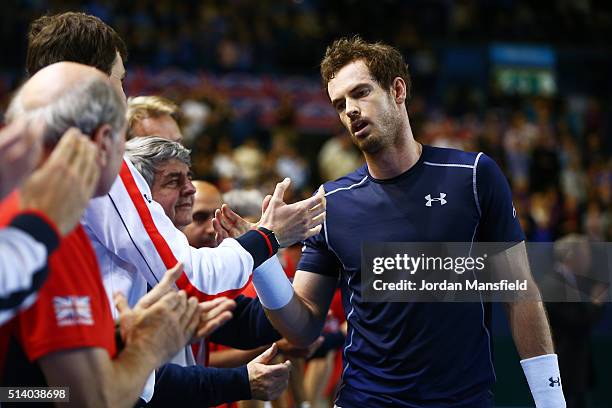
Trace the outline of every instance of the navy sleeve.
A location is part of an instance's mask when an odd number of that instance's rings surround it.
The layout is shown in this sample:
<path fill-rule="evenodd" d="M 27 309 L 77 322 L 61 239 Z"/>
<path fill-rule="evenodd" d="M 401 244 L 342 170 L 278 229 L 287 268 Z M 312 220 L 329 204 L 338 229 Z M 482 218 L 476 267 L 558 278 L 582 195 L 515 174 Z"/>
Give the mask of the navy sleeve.
<path fill-rule="evenodd" d="M 215 343 L 239 349 L 246 350 L 273 343 L 282 337 L 274 328 L 266 317 L 264 310 L 259 300 L 240 295 L 234 299 L 237 305 L 233 313 L 233 318 L 224 325 L 218 329 L 210 336 L 210 340 Z"/>
<path fill-rule="evenodd" d="M 236 240 L 244 249 L 250 253 L 254 261 L 253 269 L 255 269 L 278 251 L 279 247 L 278 243 L 275 239 L 271 237 L 272 232 L 263 228 L 259 228 L 258 230 L 251 230 L 236 239 Z"/>
<path fill-rule="evenodd" d="M 49 255 L 58 247 L 60 238 L 55 228 L 51 225 L 49 220 L 41 215 L 34 212 L 27 211 L 19 214 L 11 220 L 10 225 L 27 233 L 46 247 Z"/>
<path fill-rule="evenodd" d="M 329 248 L 327 244 L 326 236 L 327 230 L 327 220 L 320 233 L 306 240 L 302 249 L 302 255 L 298 265 L 297 270 L 301 270 L 329 276 L 337 278 L 339 276 L 340 264 L 337 258 Z"/>
<path fill-rule="evenodd" d="M 510 187 L 506 178 L 496 163 L 488 155 L 482 154 L 477 164 L 475 182 L 477 199 L 480 215 L 480 220 L 478 228 L 478 241 L 485 242 L 510 242 L 517 243 L 525 240 L 525 236 L 522 230 L 513 204 Z"/>
<path fill-rule="evenodd" d="M 214 406 L 225 403 L 251 399 L 251 392 L 246 365 L 236 368 L 216 368 L 197 366 L 184 367 L 174 364 L 165 364 L 156 371 L 156 381 L 153 398 L 145 407 L 168 407 L 172 406 L 185 408 L 194 407 L 205 407 Z"/>

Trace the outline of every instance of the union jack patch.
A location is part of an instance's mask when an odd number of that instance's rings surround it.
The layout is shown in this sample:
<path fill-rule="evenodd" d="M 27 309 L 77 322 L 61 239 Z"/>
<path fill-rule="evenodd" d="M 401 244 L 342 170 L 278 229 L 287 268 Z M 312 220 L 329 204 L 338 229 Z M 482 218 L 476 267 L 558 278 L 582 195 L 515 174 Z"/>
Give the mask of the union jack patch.
<path fill-rule="evenodd" d="M 89 325 L 93 325 L 93 320 L 89 296 L 71 296 L 61 297 L 57 296 L 53 298 L 54 308 L 58 326 Z"/>

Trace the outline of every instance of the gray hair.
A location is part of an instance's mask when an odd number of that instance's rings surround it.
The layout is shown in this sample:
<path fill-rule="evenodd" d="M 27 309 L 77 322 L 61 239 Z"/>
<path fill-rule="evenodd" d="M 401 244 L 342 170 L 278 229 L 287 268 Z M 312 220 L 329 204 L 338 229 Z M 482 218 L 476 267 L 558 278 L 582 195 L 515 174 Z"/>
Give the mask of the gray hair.
<path fill-rule="evenodd" d="M 125 154 L 135 167 L 145 179 L 149 186 L 152 187 L 155 177 L 156 169 L 161 165 L 170 160 L 175 159 L 180 161 L 191 167 L 190 150 L 178 143 L 160 137 L 152 136 L 149 137 L 136 137 L 126 142 L 125 149 Z"/>
<path fill-rule="evenodd" d="M 21 90 L 11 102 L 6 115 L 7 122 L 10 122 L 21 116 L 26 116 L 30 119 L 42 119 L 45 125 L 44 141 L 48 144 L 55 145 L 67 129 L 71 127 L 75 127 L 85 134 L 92 136 L 99 127 L 105 124 L 110 125 L 115 139 L 126 123 L 125 115 L 126 107 L 124 102 L 118 94 L 107 81 L 99 78 L 88 78 L 64 92 L 60 97 L 45 105 L 31 109 L 23 107 Z"/>

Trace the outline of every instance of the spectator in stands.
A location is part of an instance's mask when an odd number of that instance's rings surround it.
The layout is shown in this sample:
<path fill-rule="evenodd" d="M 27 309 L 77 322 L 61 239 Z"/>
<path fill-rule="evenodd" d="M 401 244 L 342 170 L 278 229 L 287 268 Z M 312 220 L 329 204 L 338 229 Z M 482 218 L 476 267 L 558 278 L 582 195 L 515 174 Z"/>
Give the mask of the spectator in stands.
<path fill-rule="evenodd" d="M 590 341 L 590 333 L 602 316 L 604 308 L 603 300 L 610 285 L 596 281 L 593 275 L 593 252 L 587 235 L 569 234 L 554 242 L 554 270 L 545 277 L 541 284 L 544 298 L 550 300 L 546 305 L 559 361 L 559 365 L 564 374 L 563 389 L 568 408 L 587 408 L 587 396 L 594 383 L 593 356 Z"/>
<path fill-rule="evenodd" d="M 190 163 L 190 151 L 176 142 L 170 143 L 166 138 L 150 136 L 152 137 L 138 137 L 130 140 L 126 145 L 126 155 L 151 188 L 152 199 L 161 205 L 167 215 L 176 227 L 181 229 L 191 223 L 195 188 L 191 181 Z"/>
<path fill-rule="evenodd" d="M 210 183 L 203 181 L 196 180 L 192 182 L 196 191 L 193 205 L 192 222 L 182 229 L 185 235 L 186 235 L 191 246 L 198 248 L 203 247 L 214 247 L 218 244 L 215 239 L 215 232 L 212 224 L 212 220 L 217 209 L 220 209 L 223 203 L 221 194 L 217 187 Z M 263 200 L 263 195 L 259 200 L 259 206 Z"/>
<path fill-rule="evenodd" d="M 355 169 L 361 165 L 362 161 L 361 157 L 355 149 L 349 137 L 343 132 L 337 132 L 334 136 L 324 143 L 319 153 L 318 160 L 320 176 L 325 180 L 334 180 Z"/>
<path fill-rule="evenodd" d="M 528 181 L 530 161 L 530 153 L 537 138 L 538 129 L 534 124 L 528 121 L 523 112 L 515 112 L 512 118 L 511 126 L 506 131 L 503 138 L 504 147 L 506 154 L 506 161 L 510 177 L 513 185 L 517 185 L 526 184 Z"/>
<path fill-rule="evenodd" d="M 239 178 L 248 186 L 253 186 L 258 184 L 263 169 L 262 164 L 264 160 L 264 155 L 262 150 L 257 141 L 253 138 L 249 138 L 241 145 L 234 150 L 233 157 L 234 162 L 237 164 L 239 171 Z"/>
<path fill-rule="evenodd" d="M 128 99 L 128 108 L 127 112 L 128 128 L 127 139 L 129 140 L 135 137 L 154 136 L 164 135 L 163 137 L 179 143 L 182 141 L 182 134 L 177 123 L 178 107 L 174 102 L 160 96 L 140 96 Z"/>

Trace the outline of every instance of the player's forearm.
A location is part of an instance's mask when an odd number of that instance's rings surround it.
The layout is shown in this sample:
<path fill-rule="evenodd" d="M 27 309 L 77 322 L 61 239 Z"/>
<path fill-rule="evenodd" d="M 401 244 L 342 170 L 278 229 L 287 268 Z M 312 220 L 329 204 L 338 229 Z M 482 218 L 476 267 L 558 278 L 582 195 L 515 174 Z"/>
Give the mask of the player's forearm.
<path fill-rule="evenodd" d="M 521 242 L 494 256 L 489 260 L 495 277 L 510 279 L 519 279 L 527 281 L 528 293 L 520 296 L 517 295 L 514 301 L 506 303 L 506 310 L 514 341 L 519 354 L 522 359 L 553 353 L 553 345 L 547 317 L 543 306 L 538 288 L 531 274 L 525 243 Z"/>
<path fill-rule="evenodd" d="M 278 260 L 274 256 L 256 269 L 253 274 L 253 283 L 259 298 L 271 323 L 289 342 L 298 347 L 306 347 L 316 340 L 323 327 L 326 315 L 335 287 L 335 280 L 323 278 L 311 273 L 297 270 L 294 280 L 295 290 L 287 278 Z"/>
<path fill-rule="evenodd" d="M 192 408 L 209 407 L 241 400 L 248 400 L 252 398 L 248 372 L 246 366 L 236 368 L 224 369 L 194 365 L 186 367 L 182 367 L 175 364 L 165 364 L 157 370 L 156 377 L 155 391 L 153 397 L 147 406 L 152 408 L 172 406 L 186 408 Z"/>
<path fill-rule="evenodd" d="M 507 304 L 507 313 L 513 337 L 516 347 L 521 359 L 531 358 L 537 356 L 554 353 L 554 349 L 550 329 L 544 308 L 542 302 L 532 301 L 521 301 Z"/>
<path fill-rule="evenodd" d="M 316 340 L 322 330 L 325 321 L 323 317 L 317 315 L 313 309 L 295 292 L 290 302 L 282 308 L 274 310 L 266 309 L 266 314 L 272 324 L 289 342 L 298 347 L 306 347 Z"/>
<path fill-rule="evenodd" d="M 557 355 L 554 353 L 550 330 L 542 302 L 534 301 L 508 303 L 508 315 L 514 340 L 519 354 L 521 358 L 520 362 L 537 408 L 565 408 L 566 404 L 563 396 L 561 374 L 559 368 Z"/>

